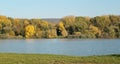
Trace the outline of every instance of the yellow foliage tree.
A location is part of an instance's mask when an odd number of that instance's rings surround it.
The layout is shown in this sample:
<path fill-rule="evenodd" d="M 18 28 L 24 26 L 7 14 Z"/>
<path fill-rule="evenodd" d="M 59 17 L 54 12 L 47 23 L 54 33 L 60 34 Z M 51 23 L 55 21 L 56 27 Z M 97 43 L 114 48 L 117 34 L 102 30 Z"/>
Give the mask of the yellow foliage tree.
<path fill-rule="evenodd" d="M 56 29 L 51 29 L 47 31 L 46 37 L 49 38 L 56 38 L 57 36 Z"/>
<path fill-rule="evenodd" d="M 2 24 L 0 24 L 0 30 L 2 30 Z"/>
<path fill-rule="evenodd" d="M 58 25 L 59 32 L 61 32 L 61 35 L 65 37 L 65 36 L 69 35 L 68 34 L 62 22 L 61 21 Z"/>
<path fill-rule="evenodd" d="M 25 37 L 27 38 L 31 38 L 35 33 L 35 29 L 33 25 L 29 25 L 25 27 Z"/>
<path fill-rule="evenodd" d="M 30 25 L 29 24 L 28 20 L 24 20 L 24 26 Z"/>
<path fill-rule="evenodd" d="M 18 26 L 19 26 L 20 22 L 21 21 L 17 18 L 13 20 L 13 25 Z"/>
<path fill-rule="evenodd" d="M 0 24 L 2 24 L 4 26 L 9 26 L 10 27 L 12 25 L 11 20 L 10 21 L 7 17 L 1 16 L 0 17 Z"/>
<path fill-rule="evenodd" d="M 65 28 L 69 28 L 72 24 L 73 26 L 73 24 L 75 21 L 75 16 L 66 16 L 61 19 L 61 20 L 65 26 Z"/>
<path fill-rule="evenodd" d="M 96 27 L 92 25 L 91 24 L 89 28 L 90 30 L 90 31 L 96 35 L 96 33 L 99 37 L 101 35 L 101 31 Z"/>
<path fill-rule="evenodd" d="M 49 25 L 47 21 L 42 21 L 40 24 L 40 28 L 43 30 L 47 30 L 49 27 Z"/>

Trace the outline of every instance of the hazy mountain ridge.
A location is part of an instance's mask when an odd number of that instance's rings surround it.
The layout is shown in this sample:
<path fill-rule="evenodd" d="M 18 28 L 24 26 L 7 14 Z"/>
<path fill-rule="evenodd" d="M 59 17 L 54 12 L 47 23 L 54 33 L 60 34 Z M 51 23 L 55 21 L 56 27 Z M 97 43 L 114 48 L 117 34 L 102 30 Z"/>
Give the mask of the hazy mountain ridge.
<path fill-rule="evenodd" d="M 54 23 L 58 23 L 60 20 L 60 18 L 42 18 L 42 20 L 43 20 Z"/>

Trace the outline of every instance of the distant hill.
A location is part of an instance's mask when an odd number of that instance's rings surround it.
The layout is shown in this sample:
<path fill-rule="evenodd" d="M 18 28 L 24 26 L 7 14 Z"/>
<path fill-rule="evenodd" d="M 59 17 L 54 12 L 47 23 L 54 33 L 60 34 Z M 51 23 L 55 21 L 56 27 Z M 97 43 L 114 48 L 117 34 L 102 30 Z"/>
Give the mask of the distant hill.
<path fill-rule="evenodd" d="M 42 20 L 43 20 L 54 23 L 58 23 L 60 20 L 60 18 L 42 18 Z"/>

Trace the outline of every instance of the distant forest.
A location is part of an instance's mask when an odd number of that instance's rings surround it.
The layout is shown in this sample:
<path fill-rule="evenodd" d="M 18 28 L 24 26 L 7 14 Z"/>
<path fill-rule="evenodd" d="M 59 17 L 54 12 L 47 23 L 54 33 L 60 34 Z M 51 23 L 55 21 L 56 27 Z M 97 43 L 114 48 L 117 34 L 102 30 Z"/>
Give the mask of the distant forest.
<path fill-rule="evenodd" d="M 15 39 L 32 38 L 120 38 L 120 16 L 116 15 L 106 15 L 93 17 L 91 18 L 92 17 L 72 16 L 67 16 L 60 19 L 56 19 L 52 21 L 53 20 L 47 19 L 26 19 L 14 18 L 3 16 L 1 14 L 0 19 L 0 39 L 11 39 L 11 38 Z"/>

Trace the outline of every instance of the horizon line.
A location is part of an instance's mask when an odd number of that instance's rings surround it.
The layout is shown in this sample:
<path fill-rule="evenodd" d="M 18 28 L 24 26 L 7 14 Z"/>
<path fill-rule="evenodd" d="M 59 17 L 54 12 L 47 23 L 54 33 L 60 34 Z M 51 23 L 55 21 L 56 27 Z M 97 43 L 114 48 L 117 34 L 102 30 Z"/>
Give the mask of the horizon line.
<path fill-rule="evenodd" d="M 23 17 L 18 17 L 6 15 L 0 14 L 0 16 L 3 16 L 12 18 L 25 19 L 52 19 L 50 18 L 54 19 L 58 19 L 59 18 L 59 19 L 64 17 L 69 16 L 82 17 L 88 17 L 92 18 L 98 16 L 106 16 L 113 15 L 120 16 L 120 14 L 104 14 L 93 16 L 89 16 L 85 15 L 87 16 L 83 15 L 85 16 L 79 15 L 68 15 L 60 17 L 30 17 L 31 18 Z"/>

